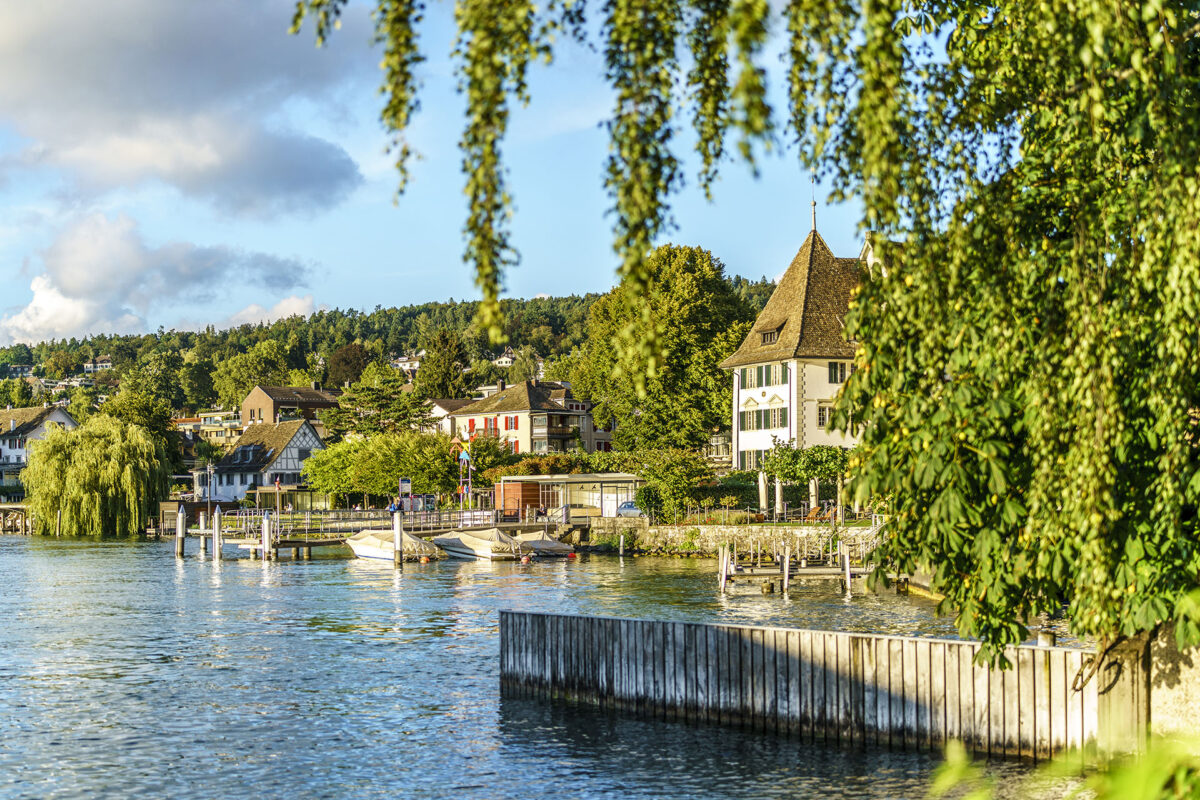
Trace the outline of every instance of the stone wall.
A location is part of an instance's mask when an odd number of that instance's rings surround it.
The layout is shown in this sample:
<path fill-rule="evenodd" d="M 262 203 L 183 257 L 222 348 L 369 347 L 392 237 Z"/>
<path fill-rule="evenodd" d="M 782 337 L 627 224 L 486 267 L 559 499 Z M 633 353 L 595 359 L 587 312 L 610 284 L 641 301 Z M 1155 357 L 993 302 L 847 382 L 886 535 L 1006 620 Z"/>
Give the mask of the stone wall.
<path fill-rule="evenodd" d="M 785 526 L 753 525 L 649 526 L 644 519 L 623 519 L 594 520 L 586 543 L 603 550 L 617 549 L 621 535 L 625 536 L 626 551 L 678 553 L 700 555 L 715 555 L 719 546 L 727 544 L 735 545 L 744 553 L 756 545 L 769 550 L 778 545 L 781 549 L 790 542 L 795 555 L 799 555 L 806 541 L 810 554 L 814 556 L 827 544 L 833 529 L 829 526 Z"/>
<path fill-rule="evenodd" d="M 1200 730 L 1200 647 L 1181 652 L 1176 645 L 1173 625 L 1167 625 L 1150 643 L 1150 725 L 1153 733 L 1168 736 L 1194 737 Z"/>

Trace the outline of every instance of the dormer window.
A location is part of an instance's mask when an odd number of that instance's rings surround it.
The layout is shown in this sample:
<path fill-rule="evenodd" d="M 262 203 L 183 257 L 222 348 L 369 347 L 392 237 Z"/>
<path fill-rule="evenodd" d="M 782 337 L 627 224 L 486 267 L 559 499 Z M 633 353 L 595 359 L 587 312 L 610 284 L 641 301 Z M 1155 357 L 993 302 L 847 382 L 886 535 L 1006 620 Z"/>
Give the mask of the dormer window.
<path fill-rule="evenodd" d="M 766 331 L 761 334 L 762 340 L 762 345 L 768 345 L 776 343 L 778 340 L 778 331 Z"/>

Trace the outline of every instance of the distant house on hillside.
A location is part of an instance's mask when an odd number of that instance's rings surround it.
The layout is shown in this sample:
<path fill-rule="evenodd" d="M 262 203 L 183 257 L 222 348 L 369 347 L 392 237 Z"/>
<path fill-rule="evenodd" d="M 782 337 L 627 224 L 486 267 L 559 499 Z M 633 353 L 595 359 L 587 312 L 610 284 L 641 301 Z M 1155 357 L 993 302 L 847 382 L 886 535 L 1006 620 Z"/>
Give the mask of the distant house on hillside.
<path fill-rule="evenodd" d="M 851 294 L 862 278 L 864 258 L 836 258 L 814 228 L 802 245 L 739 349 L 720 365 L 733 372 L 733 425 L 732 450 L 736 469 L 756 470 L 776 438 L 802 448 L 817 444 L 851 446 L 856 443 L 855 437 L 829 430 L 834 400 L 853 369 L 854 343 L 847 340 L 842 329 Z"/>
<path fill-rule="evenodd" d="M 506 346 L 501 355 L 492 361 L 493 365 L 500 368 L 506 368 L 511 367 L 515 359 L 515 353 L 511 346 Z"/>
<path fill-rule="evenodd" d="M 84 363 L 83 367 L 85 374 L 92 374 L 113 369 L 111 357 L 107 355 L 102 355 Z"/>
<path fill-rule="evenodd" d="M 278 479 L 281 487 L 294 488 L 302 483 L 301 467 L 311 454 L 325 448 L 320 437 L 309 421 L 301 419 L 273 424 L 265 423 L 250 426 L 238 439 L 232 450 L 215 465 L 211 499 L 215 501 L 240 501 L 252 487 L 270 487 Z M 197 499 L 208 499 L 207 472 L 198 468 L 192 470 Z"/>
<path fill-rule="evenodd" d="M 583 449 L 590 452 L 611 449 L 611 433 L 594 427 L 591 413 L 592 403 L 573 397 L 569 388 L 559 383 L 530 380 L 506 387 L 502 381 L 496 393 L 449 413 L 456 436 L 463 439 L 472 439 L 480 435 L 496 436 L 515 453 L 531 452 L 540 453 Z"/>
<path fill-rule="evenodd" d="M 44 438 L 48 424 L 57 424 L 68 430 L 76 428 L 79 423 L 64 409 L 57 406 L 0 410 L 0 485 L 17 485 L 20 471 L 27 465 L 29 442 Z"/>
<path fill-rule="evenodd" d="M 242 402 L 241 411 L 241 421 L 245 428 L 264 423 L 274 423 L 295 419 L 313 420 L 319 410 L 338 407 L 340 393 L 321 389 L 315 386 L 307 387 L 265 386 L 259 385 L 254 387 Z"/>
<path fill-rule="evenodd" d="M 26 378 L 32 376 L 34 367 L 28 364 L 12 364 L 7 366 L 7 378 Z"/>
<path fill-rule="evenodd" d="M 425 354 L 426 350 L 421 350 L 414 353 L 410 353 L 394 359 L 390 362 L 392 367 L 396 369 L 405 372 L 411 378 L 415 377 L 419 369 L 421 360 Z"/>

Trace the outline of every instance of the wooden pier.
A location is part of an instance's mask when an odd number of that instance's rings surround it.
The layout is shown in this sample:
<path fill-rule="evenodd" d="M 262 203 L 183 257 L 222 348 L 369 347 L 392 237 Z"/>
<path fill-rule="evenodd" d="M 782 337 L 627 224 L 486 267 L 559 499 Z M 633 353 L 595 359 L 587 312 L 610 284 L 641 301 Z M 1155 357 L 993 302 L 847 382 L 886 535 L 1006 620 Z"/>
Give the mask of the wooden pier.
<path fill-rule="evenodd" d="M 978 642 L 868 634 L 500 611 L 500 682 L 506 695 L 584 702 L 644 717 L 747 727 L 815 742 L 937 751 L 950 739 L 960 739 L 978 754 L 1043 760 L 1065 751 L 1080 751 L 1097 745 L 1110 750 L 1137 749 L 1145 729 L 1145 672 L 1136 655 L 1112 654 L 1079 692 L 1071 684 L 1094 651 L 1050 646 L 1019 646 L 1005 651 L 1014 668 L 1003 670 L 977 665 Z"/>

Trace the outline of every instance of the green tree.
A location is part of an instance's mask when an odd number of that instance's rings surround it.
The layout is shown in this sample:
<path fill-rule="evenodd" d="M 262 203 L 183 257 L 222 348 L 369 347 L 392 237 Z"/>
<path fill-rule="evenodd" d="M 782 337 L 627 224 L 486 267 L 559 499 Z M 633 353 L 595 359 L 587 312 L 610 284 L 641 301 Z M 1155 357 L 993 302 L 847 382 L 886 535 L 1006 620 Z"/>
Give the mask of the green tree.
<path fill-rule="evenodd" d="M 512 366 L 508 369 L 508 380 L 515 384 L 519 382 L 538 378 L 538 355 L 531 346 L 527 345 L 518 349 L 515 354 Z"/>
<path fill-rule="evenodd" d="M 15 408 L 29 407 L 35 404 L 32 387 L 23 379 L 15 378 L 0 381 L 0 401 L 7 405 L 11 405 Z"/>
<path fill-rule="evenodd" d="M 124 388 L 109 399 L 99 408 L 99 414 L 117 419 L 141 429 L 163 445 L 164 452 L 171 452 L 170 465 L 176 465 L 177 453 L 167 449 L 175 432 L 171 422 L 171 408 L 165 400 L 145 392 Z"/>
<path fill-rule="evenodd" d="M 364 375 L 370 379 L 355 384 L 341 395 L 338 407 L 322 412 L 321 419 L 336 438 L 351 434 L 363 436 L 419 429 L 430 421 L 429 406 L 412 392 L 403 390 L 407 380 L 395 370 L 387 368 L 391 375 Z"/>
<path fill-rule="evenodd" d="M 594 304 L 589 318 L 587 340 L 571 374 L 573 392 L 596 403 L 593 415 L 601 426 L 615 420 L 614 444 L 623 449 L 683 446 L 696 447 L 703 445 L 712 431 L 728 424 L 733 377 L 717 365 L 737 347 L 748 330 L 752 315 L 725 279 L 721 262 L 702 248 L 668 245 L 659 248 L 646 260 L 652 275 L 644 295 L 634 296 L 628 286 L 619 286 Z M 660 366 L 645 380 L 645 394 L 639 393 L 637 383 L 627 371 L 614 379 L 622 364 L 613 344 L 626 328 L 646 325 L 659 327 L 664 357 Z"/>
<path fill-rule="evenodd" d="M 44 367 L 46 374 L 53 379 L 60 380 L 75 374 L 81 367 L 81 363 L 72 352 L 65 350 L 55 350 L 45 362 Z"/>
<path fill-rule="evenodd" d="M 8 347 L 0 348 L 0 365 L 25 364 L 33 364 L 33 355 L 28 345 L 23 343 L 17 343 Z"/>
<path fill-rule="evenodd" d="M 213 376 L 213 386 L 220 404 L 227 408 L 236 408 L 255 385 L 277 385 L 287 378 L 288 371 L 286 350 L 280 342 L 273 340 L 263 340 L 245 353 L 237 355 L 219 362 Z"/>
<path fill-rule="evenodd" d="M 82 424 L 96 411 L 98 399 L 98 393 L 94 388 L 82 386 L 71 391 L 68 412 L 78 423 Z"/>
<path fill-rule="evenodd" d="M 57 426 L 49 426 L 44 439 L 31 443 L 29 465 L 20 474 L 27 491 L 28 504 L 43 533 L 52 530 L 61 510 L 63 531 L 80 535 L 132 535 L 141 531 L 156 511 L 156 503 L 167 494 L 169 472 L 162 442 L 140 427 L 106 415 L 96 415 L 74 430 L 66 431 Z"/>
<path fill-rule="evenodd" d="M 357 381 L 362 372 L 370 362 L 370 356 L 368 352 L 361 344 L 351 343 L 340 348 L 331 354 L 329 359 L 327 376 L 330 383 L 335 386 L 343 386 Z"/>
<path fill-rule="evenodd" d="M 182 392 L 184 403 L 194 410 L 202 409 L 212 404 L 216 398 L 213 382 L 213 364 L 209 359 L 185 360 L 178 372 L 179 387 Z"/>
<path fill-rule="evenodd" d="M 185 401 L 180 372 L 184 365 L 183 360 L 176 352 L 166 351 L 153 351 L 148 353 L 127 371 L 122 381 L 122 388 L 163 399 L 172 408 L 182 407 Z"/>
<path fill-rule="evenodd" d="M 466 396 L 466 384 L 463 370 L 469 363 L 460 337 L 455 331 L 443 328 L 434 332 L 423 346 L 426 351 L 417 374 L 414 387 L 415 391 L 420 397 L 429 399 L 440 398 L 458 398 Z"/>

